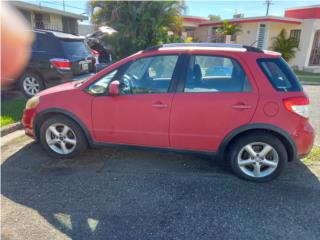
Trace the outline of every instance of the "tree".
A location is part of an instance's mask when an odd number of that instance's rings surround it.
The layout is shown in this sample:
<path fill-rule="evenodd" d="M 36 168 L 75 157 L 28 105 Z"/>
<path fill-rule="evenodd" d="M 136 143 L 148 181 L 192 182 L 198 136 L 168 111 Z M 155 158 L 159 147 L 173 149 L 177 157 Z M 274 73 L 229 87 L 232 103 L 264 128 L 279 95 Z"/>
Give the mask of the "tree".
<path fill-rule="evenodd" d="M 147 47 L 172 41 L 172 39 L 179 38 L 182 30 L 182 22 L 181 13 L 184 7 L 184 1 L 96 1 L 92 0 L 89 4 L 90 9 L 98 8 L 98 10 L 93 13 L 92 20 L 94 24 L 101 25 L 107 25 L 117 30 L 119 33 L 107 37 L 107 41 L 112 47 L 113 54 L 118 58 L 122 58 Z M 169 30 L 173 34 L 168 35 Z"/>
<path fill-rule="evenodd" d="M 281 53 L 283 58 L 287 61 L 288 61 L 295 57 L 296 51 L 298 48 L 299 43 L 298 42 L 295 38 L 290 37 L 286 37 L 286 30 L 284 29 L 282 29 L 278 36 L 273 38 L 273 41 L 271 49 L 273 50 Z"/>
<path fill-rule="evenodd" d="M 221 17 L 218 15 L 213 15 L 211 14 L 208 16 L 210 22 L 211 21 L 221 21 Z"/>
<path fill-rule="evenodd" d="M 241 32 L 241 27 L 239 25 L 235 24 L 231 24 L 226 20 L 224 20 L 222 24 L 218 29 L 218 32 L 224 35 L 233 35 L 238 33 Z"/>

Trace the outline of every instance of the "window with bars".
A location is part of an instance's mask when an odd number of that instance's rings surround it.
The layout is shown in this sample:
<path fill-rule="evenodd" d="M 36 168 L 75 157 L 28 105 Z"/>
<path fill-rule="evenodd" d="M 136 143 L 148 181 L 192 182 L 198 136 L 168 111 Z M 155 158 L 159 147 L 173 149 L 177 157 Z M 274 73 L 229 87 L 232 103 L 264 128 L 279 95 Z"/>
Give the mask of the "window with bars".
<path fill-rule="evenodd" d="M 50 16 L 49 14 L 37 13 L 35 11 L 34 16 L 34 22 L 35 28 L 40 29 L 50 29 Z"/>
<path fill-rule="evenodd" d="M 293 38 L 297 40 L 299 45 L 301 33 L 301 29 L 293 29 L 295 30 L 291 30 L 290 33 L 290 38 Z"/>

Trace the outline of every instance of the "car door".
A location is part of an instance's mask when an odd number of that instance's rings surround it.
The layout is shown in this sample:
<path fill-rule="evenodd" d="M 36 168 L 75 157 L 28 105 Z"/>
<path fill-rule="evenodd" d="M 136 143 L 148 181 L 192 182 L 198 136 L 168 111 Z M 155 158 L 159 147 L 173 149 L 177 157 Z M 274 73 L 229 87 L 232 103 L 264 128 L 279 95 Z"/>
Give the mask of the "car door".
<path fill-rule="evenodd" d="M 172 91 L 172 84 L 177 74 L 176 67 L 179 57 L 178 55 L 157 55 L 138 59 L 131 63 L 121 76 L 115 77 L 116 73 L 110 78 L 120 81 L 120 95 L 116 96 L 98 96 L 93 101 L 92 112 L 94 133 L 97 141 L 124 144 L 161 147 L 169 147 L 169 138 L 168 134 L 169 124 L 169 117 L 174 94 Z"/>
<path fill-rule="evenodd" d="M 32 53 L 28 63 L 28 67 L 37 71 L 46 76 L 49 71 L 50 73 L 50 66 L 49 57 L 50 59 L 49 49 L 50 43 L 49 45 L 50 38 L 44 33 L 36 33 L 36 37 L 35 40 L 32 45 Z"/>
<path fill-rule="evenodd" d="M 223 138 L 232 130 L 247 123 L 251 120 L 257 104 L 258 97 L 257 90 L 247 69 L 237 60 L 231 56 L 217 55 L 190 55 L 186 76 L 183 80 L 184 84 L 179 84 L 180 88 L 178 89 L 173 101 L 170 122 L 170 144 L 172 148 L 182 149 L 208 151 L 216 151 Z"/>

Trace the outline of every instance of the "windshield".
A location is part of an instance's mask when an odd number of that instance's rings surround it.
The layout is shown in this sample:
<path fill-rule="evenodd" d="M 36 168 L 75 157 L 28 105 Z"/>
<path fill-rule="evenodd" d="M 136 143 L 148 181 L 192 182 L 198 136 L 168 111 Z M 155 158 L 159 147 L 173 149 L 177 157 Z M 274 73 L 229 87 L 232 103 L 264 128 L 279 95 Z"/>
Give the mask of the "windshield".
<path fill-rule="evenodd" d="M 68 58 L 74 59 L 75 58 L 81 58 L 86 57 L 90 54 L 90 50 L 89 49 L 84 42 L 85 41 L 79 41 L 61 40 L 61 44 L 63 48 L 64 52 Z"/>

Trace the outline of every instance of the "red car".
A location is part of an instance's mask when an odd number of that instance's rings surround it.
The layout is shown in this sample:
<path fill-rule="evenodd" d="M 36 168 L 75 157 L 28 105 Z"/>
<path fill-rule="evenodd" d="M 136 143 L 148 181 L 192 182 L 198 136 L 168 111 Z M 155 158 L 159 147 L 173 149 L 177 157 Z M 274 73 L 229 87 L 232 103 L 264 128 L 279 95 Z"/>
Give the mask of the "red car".
<path fill-rule="evenodd" d="M 141 146 L 150 148 L 170 149 L 214 153 L 229 161 L 235 174 L 245 179 L 260 182 L 273 179 L 283 170 L 287 162 L 307 155 L 311 150 L 314 139 L 314 131 L 308 120 L 308 111 L 309 101 L 294 73 L 278 53 L 258 49 L 241 45 L 235 45 L 204 43 L 168 44 L 154 47 L 144 50 L 113 64 L 86 81 L 68 83 L 45 90 L 27 102 L 23 118 L 26 134 L 39 140 L 44 149 L 51 155 L 58 158 L 68 158 L 76 156 L 88 147 L 119 145 Z"/>

